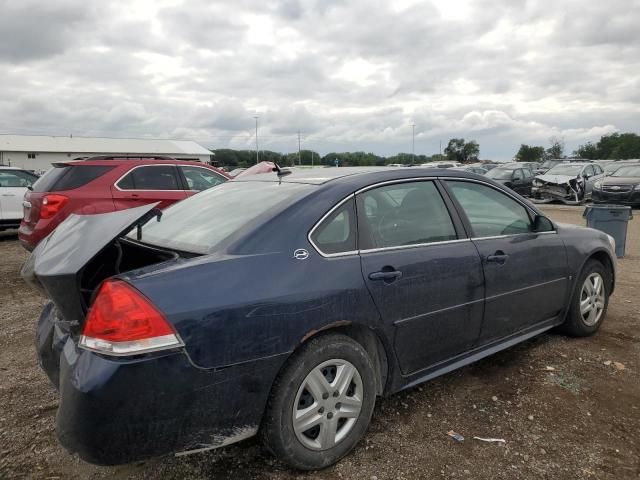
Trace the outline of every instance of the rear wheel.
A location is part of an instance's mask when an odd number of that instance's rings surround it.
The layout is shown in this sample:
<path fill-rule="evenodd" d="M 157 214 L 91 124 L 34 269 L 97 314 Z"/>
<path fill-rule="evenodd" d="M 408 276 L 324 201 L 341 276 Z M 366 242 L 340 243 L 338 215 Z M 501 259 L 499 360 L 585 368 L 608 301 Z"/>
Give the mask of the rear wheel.
<path fill-rule="evenodd" d="M 608 305 L 611 281 L 611 275 L 601 263 L 595 260 L 589 260 L 585 266 L 578 281 L 576 290 L 572 299 L 569 311 L 563 327 L 564 331 L 573 336 L 588 336 L 594 334 L 599 328 L 605 318 Z"/>
<path fill-rule="evenodd" d="M 296 469 L 311 470 L 324 468 L 336 462 L 350 451 L 363 436 L 369 424 L 375 403 L 376 389 L 375 375 L 371 360 L 362 346 L 347 336 L 335 334 L 329 334 L 310 340 L 289 361 L 274 384 L 261 430 L 262 437 L 266 447 L 279 459 Z"/>

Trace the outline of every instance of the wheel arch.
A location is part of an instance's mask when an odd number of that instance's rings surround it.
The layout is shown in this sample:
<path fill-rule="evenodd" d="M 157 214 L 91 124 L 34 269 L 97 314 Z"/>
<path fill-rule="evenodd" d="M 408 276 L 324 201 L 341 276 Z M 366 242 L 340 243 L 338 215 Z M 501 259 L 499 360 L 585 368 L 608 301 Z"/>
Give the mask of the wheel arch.
<path fill-rule="evenodd" d="M 312 339 L 322 335 L 334 334 L 336 333 L 346 335 L 360 344 L 371 358 L 374 368 L 376 376 L 376 391 L 377 395 L 384 395 L 388 390 L 389 379 L 389 374 L 392 367 L 390 364 L 391 357 L 389 347 L 385 345 L 382 337 L 373 329 L 367 326 L 361 324 L 348 321 L 341 321 L 326 325 L 321 328 L 310 331 L 304 335 L 297 346 L 292 353 L 293 354 L 302 346 Z"/>
<path fill-rule="evenodd" d="M 614 260 L 613 260 L 608 252 L 604 250 L 596 250 L 589 255 L 583 263 L 581 267 L 580 272 L 582 272 L 586 264 L 591 260 L 595 260 L 602 264 L 611 274 L 610 282 L 611 281 L 609 294 L 613 293 L 615 286 L 615 282 L 616 272 Z"/>

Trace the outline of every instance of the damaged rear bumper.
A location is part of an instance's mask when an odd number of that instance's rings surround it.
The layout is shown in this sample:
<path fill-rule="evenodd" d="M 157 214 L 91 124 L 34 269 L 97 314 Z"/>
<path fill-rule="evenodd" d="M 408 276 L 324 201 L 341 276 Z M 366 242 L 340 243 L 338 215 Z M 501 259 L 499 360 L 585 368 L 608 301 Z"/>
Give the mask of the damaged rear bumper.
<path fill-rule="evenodd" d="M 62 445 L 88 462 L 101 465 L 123 464 L 169 453 L 206 450 L 223 446 L 255 435 L 261 420 L 272 382 L 284 359 L 279 356 L 221 369 L 203 369 L 194 366 L 184 351 L 175 351 L 158 355 L 150 354 L 135 358 L 109 358 L 77 347 L 73 339 L 55 326 L 56 317 L 55 308 L 47 307 L 40 318 L 36 342 L 40 364 L 60 392 L 60 402 L 57 417 L 57 434 Z"/>

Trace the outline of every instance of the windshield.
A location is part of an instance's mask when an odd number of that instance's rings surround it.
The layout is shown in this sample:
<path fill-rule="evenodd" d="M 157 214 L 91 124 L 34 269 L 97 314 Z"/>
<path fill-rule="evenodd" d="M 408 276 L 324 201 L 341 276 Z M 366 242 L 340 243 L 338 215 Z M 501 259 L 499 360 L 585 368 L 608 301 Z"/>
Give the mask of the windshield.
<path fill-rule="evenodd" d="M 141 242 L 176 250 L 204 254 L 212 252 L 220 243 L 237 233 L 258 217 L 272 216 L 293 202 L 309 193 L 314 187 L 306 184 L 265 182 L 227 182 L 186 199 L 165 210 L 159 222 L 154 220 L 147 223 L 142 229 Z M 136 231 L 129 233 L 129 237 L 136 238 Z"/>
<path fill-rule="evenodd" d="M 611 174 L 616 171 L 623 166 L 619 163 L 613 163 L 608 165 L 604 168 L 604 172 L 607 174 Z"/>
<path fill-rule="evenodd" d="M 631 166 L 626 166 L 620 167 L 610 176 L 615 177 L 640 177 L 640 165 L 633 165 Z"/>
<path fill-rule="evenodd" d="M 547 169 L 551 168 L 559 163 L 556 159 L 556 161 L 552 160 L 548 160 L 543 163 L 542 162 L 541 168 L 547 168 Z"/>
<path fill-rule="evenodd" d="M 495 168 L 486 173 L 486 177 L 493 179 L 499 180 L 503 180 L 510 179 L 512 175 L 513 170 L 511 169 L 499 168 Z"/>
<path fill-rule="evenodd" d="M 583 165 L 563 164 L 559 164 L 549 170 L 546 174 L 549 175 L 561 175 L 576 176 L 583 170 Z"/>

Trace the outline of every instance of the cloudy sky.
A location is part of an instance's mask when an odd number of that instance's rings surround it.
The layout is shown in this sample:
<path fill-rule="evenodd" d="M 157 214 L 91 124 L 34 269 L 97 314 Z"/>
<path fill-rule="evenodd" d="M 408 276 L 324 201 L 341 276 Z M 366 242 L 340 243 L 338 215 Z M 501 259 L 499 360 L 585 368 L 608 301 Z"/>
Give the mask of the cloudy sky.
<path fill-rule="evenodd" d="M 569 153 L 578 145 L 614 131 L 640 131 L 640 0 L 609 0 L 605 2 L 578 0 L 399 0 L 389 1 L 367 0 L 135 0 L 96 2 L 81 0 L 0 0 L 0 133 L 8 133 L 196 139 L 208 147 L 254 148 L 254 115 L 258 114 L 260 147 L 284 152 L 297 150 L 297 132 L 301 131 L 303 147 L 323 152 L 361 150 L 384 154 L 411 151 L 412 123 L 415 127 L 415 153 L 433 154 L 453 136 L 479 141 L 482 158 L 510 159 L 522 143 L 548 146 L 550 136 L 563 137 Z"/>

